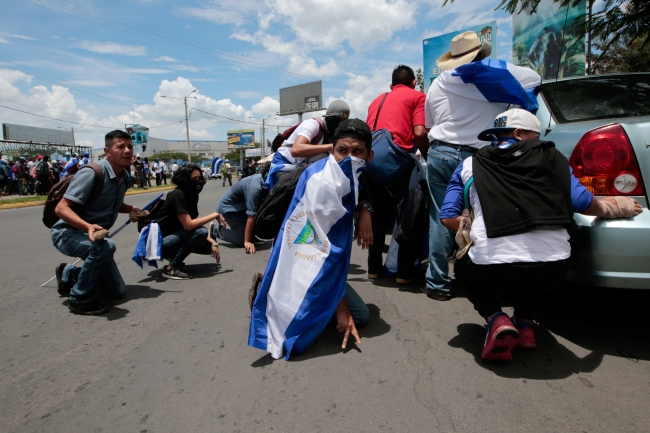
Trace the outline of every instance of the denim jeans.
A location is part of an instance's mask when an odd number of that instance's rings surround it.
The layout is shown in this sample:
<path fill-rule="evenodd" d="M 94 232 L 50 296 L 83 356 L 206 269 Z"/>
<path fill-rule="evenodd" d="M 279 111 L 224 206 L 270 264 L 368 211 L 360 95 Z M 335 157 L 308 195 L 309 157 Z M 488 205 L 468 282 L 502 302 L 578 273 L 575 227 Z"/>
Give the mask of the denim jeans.
<path fill-rule="evenodd" d="M 163 258 L 170 260 L 170 267 L 178 267 L 191 253 L 207 255 L 211 254 L 211 244 L 207 240 L 208 230 L 202 226 L 192 231 L 182 229 L 163 238 Z"/>
<path fill-rule="evenodd" d="M 223 214 L 223 215 L 229 228 L 225 228 L 221 225 L 217 225 L 217 235 L 219 239 L 237 246 L 243 246 L 245 239 L 245 232 L 248 216 L 244 213 L 227 212 Z"/>
<path fill-rule="evenodd" d="M 453 173 L 461 162 L 472 154 L 472 153 L 434 142 L 430 147 L 428 151 L 427 166 L 426 170 L 430 196 L 429 205 L 430 203 L 429 247 L 430 263 L 426 275 L 426 285 L 428 291 L 438 290 L 449 293 L 451 286 L 451 279 L 448 274 L 449 268 L 448 264 L 449 258 L 454 249 L 454 239 L 455 233 L 442 225 L 440 221 L 439 216 L 446 192 L 448 183 Z"/>
<path fill-rule="evenodd" d="M 99 297 L 105 299 L 119 299 L 125 296 L 126 287 L 118 268 L 113 258 L 116 249 L 114 241 L 107 239 L 100 241 L 90 241 L 87 233 L 76 229 L 65 229 L 63 230 L 51 230 L 52 241 L 57 250 L 68 256 L 81 258 L 84 262 L 81 268 L 71 265 L 66 266 L 63 273 L 63 284 L 71 288 L 70 301 L 77 303 L 86 303 L 94 300 Z"/>

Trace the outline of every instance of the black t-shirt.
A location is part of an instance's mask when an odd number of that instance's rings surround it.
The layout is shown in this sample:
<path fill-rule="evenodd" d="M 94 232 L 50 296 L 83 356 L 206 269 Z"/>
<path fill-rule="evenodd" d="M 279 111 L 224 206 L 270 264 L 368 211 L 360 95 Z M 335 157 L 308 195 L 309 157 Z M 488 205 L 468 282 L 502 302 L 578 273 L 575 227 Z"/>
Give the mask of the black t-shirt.
<path fill-rule="evenodd" d="M 198 210 L 197 203 L 189 203 L 187 198 L 183 191 L 177 188 L 168 193 L 167 196 L 158 216 L 158 222 L 163 236 L 166 236 L 184 228 L 177 215 L 183 213 L 188 213 L 191 218 L 194 219 L 198 217 Z"/>

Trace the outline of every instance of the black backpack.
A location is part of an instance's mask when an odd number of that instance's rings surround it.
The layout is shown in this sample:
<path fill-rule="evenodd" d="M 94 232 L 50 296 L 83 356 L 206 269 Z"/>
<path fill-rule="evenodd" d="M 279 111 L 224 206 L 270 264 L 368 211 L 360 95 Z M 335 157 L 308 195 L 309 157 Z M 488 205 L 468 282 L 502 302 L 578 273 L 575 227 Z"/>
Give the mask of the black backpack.
<path fill-rule="evenodd" d="M 291 135 L 301 123 L 298 123 L 279 134 L 275 137 L 272 143 L 271 148 L 273 152 L 276 152 L 282 145 Z M 323 122 L 316 119 L 319 124 L 319 132 L 315 138 L 311 142 L 311 144 L 315 144 L 319 142 L 323 138 L 325 134 L 325 130 Z"/>
<path fill-rule="evenodd" d="M 49 175 L 49 167 L 46 161 L 39 161 L 36 168 L 36 173 L 37 177 L 45 177 L 45 176 Z"/>
<path fill-rule="evenodd" d="M 50 228 L 60 219 L 55 213 L 55 209 L 65 194 L 74 175 L 69 175 L 52 186 L 48 192 L 47 198 L 44 205 L 42 221 L 46 227 Z M 100 194 L 104 184 L 104 170 L 97 164 L 93 163 L 89 163 L 82 168 L 82 169 L 87 167 L 94 170 L 96 174 L 94 178 L 93 187 L 88 201 L 89 201 L 95 198 Z"/>
<path fill-rule="evenodd" d="M 259 207 L 255 223 L 255 236 L 260 240 L 266 241 L 276 238 L 293 197 L 299 178 L 307 167 L 297 168 L 281 177 L 275 186 L 269 192 Z"/>

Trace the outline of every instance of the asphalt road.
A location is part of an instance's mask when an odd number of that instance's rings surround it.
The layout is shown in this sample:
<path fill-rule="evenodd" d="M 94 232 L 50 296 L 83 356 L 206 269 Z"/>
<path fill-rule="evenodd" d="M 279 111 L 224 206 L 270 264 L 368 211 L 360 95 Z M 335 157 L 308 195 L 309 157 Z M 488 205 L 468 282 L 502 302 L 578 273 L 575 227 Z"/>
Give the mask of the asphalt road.
<path fill-rule="evenodd" d="M 432 432 L 638 432 L 650 430 L 650 351 L 647 307 L 650 302 L 649 292 L 610 290 L 568 285 L 541 306 L 540 322 L 549 330 L 537 331 L 538 348 L 532 351 L 516 350 L 511 364 L 486 364 L 479 359 L 485 333 L 482 321 L 462 294 L 447 303 L 429 300 L 415 284 L 400 287 L 390 279 L 366 280 L 364 251 L 354 246 L 348 281 L 371 307 L 371 324 L 360 331 L 363 343 L 344 352 L 340 350 L 341 336 L 328 328 L 304 354 L 276 362 L 262 352 L 247 346 L 249 319 L 247 295 L 253 271 L 263 271 L 269 255 L 269 245 L 251 257 L 242 250 L 221 246 L 223 268 L 219 271 L 206 257 L 191 255 L 186 262 L 192 281 L 162 280 L 160 271 L 141 271 L 130 259 L 138 235 L 131 226 L 116 236 L 116 259 L 128 287 L 127 298 L 116 303 L 109 314 L 93 318 L 70 314 L 53 283 L 43 288 L 39 286 L 53 275 L 55 265 L 68 260 L 52 247 L 47 229 L 40 222 L 42 207 L 0 211 L 0 242 L 2 278 L 0 292 L 0 432 Z M 201 215 L 213 211 L 226 189 L 213 180 L 203 191 L 199 205 Z M 153 198 L 152 193 L 128 197 L 126 202 L 141 206 Z"/>

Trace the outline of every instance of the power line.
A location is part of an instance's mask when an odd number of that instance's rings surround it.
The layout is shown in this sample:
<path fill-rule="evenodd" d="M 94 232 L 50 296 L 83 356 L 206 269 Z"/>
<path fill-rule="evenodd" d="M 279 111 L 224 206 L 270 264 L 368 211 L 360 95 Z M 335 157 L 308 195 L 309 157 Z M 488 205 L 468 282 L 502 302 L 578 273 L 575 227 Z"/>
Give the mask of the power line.
<path fill-rule="evenodd" d="M 78 14 L 84 14 L 92 18 L 104 20 L 102 21 L 96 21 L 59 9 L 25 0 L 20 1 L 80 19 L 111 28 L 122 31 L 177 47 L 207 55 L 214 56 L 208 49 L 212 50 L 231 60 L 245 61 L 250 64 L 256 64 L 267 69 L 273 69 L 285 73 L 310 79 L 319 78 L 314 76 L 288 71 L 285 69 L 272 66 L 272 64 L 242 56 L 187 38 L 179 36 L 137 23 L 132 22 L 119 17 L 119 21 L 108 18 L 113 16 L 98 10 L 82 6 L 72 2 L 67 2 L 76 6 L 100 13 L 102 16 L 93 15 L 66 5 L 47 0 L 40 0 L 72 11 Z M 155 36 L 173 40 L 175 42 L 184 43 L 184 46 L 142 34 L 143 32 L 151 34 Z M 336 81 L 321 79 L 322 81 L 345 86 L 345 84 Z M 113 22 L 123 28 L 118 28 L 110 25 L 103 21 Z M 138 31 L 134 31 L 124 30 L 124 28 L 132 28 Z M 142 28 L 152 29 L 152 31 L 143 31 Z M 126 25 L 125 22 L 131 23 L 138 26 Z M 188 46 L 188 45 L 194 45 L 195 49 Z M 183 39 L 183 42 L 177 39 Z"/>
<path fill-rule="evenodd" d="M 2 58 L 0 58 L 1 62 L 7 63 L 26 70 L 30 71 L 38 77 L 39 74 L 53 78 L 60 81 L 58 83 L 74 89 L 80 90 L 66 84 L 65 84 L 67 80 L 47 74 L 42 72 L 10 61 Z M 95 90 L 101 93 L 105 93 L 137 100 L 152 102 L 148 99 L 144 98 L 139 98 L 128 95 L 105 91 L 92 87 L 78 84 L 74 84 L 77 86 L 89 89 Z M 28 73 L 20 69 L 17 69 L 28 75 Z M 53 82 L 42 78 L 38 78 L 46 81 Z M 99 95 L 98 95 L 93 95 L 105 98 L 107 98 Z M 122 100 L 117 100 L 121 102 L 127 102 Z M 106 99 L 110 99 L 114 100 L 116 99 L 108 98 Z"/>
<path fill-rule="evenodd" d="M 57 121 L 85 126 L 90 127 L 94 127 L 108 129 L 117 129 L 114 127 L 103 126 L 86 124 L 83 123 L 66 120 L 51 117 L 37 114 L 33 113 L 2 105 L 0 107 L 27 114 L 39 117 Z M 149 129 L 163 127 L 182 123 L 183 120 L 177 121 L 168 124 L 149 127 Z M 20 105 L 25 105 L 24 103 Z"/>
<path fill-rule="evenodd" d="M 261 127 L 262 123 L 253 122 L 242 120 L 235 119 L 219 115 L 205 111 L 193 107 L 189 107 L 193 110 L 197 111 L 213 116 L 229 120 L 235 122 L 251 124 L 253 124 Z M 291 126 L 283 125 L 276 125 L 265 123 L 265 126 L 274 127 L 289 127 Z"/>

